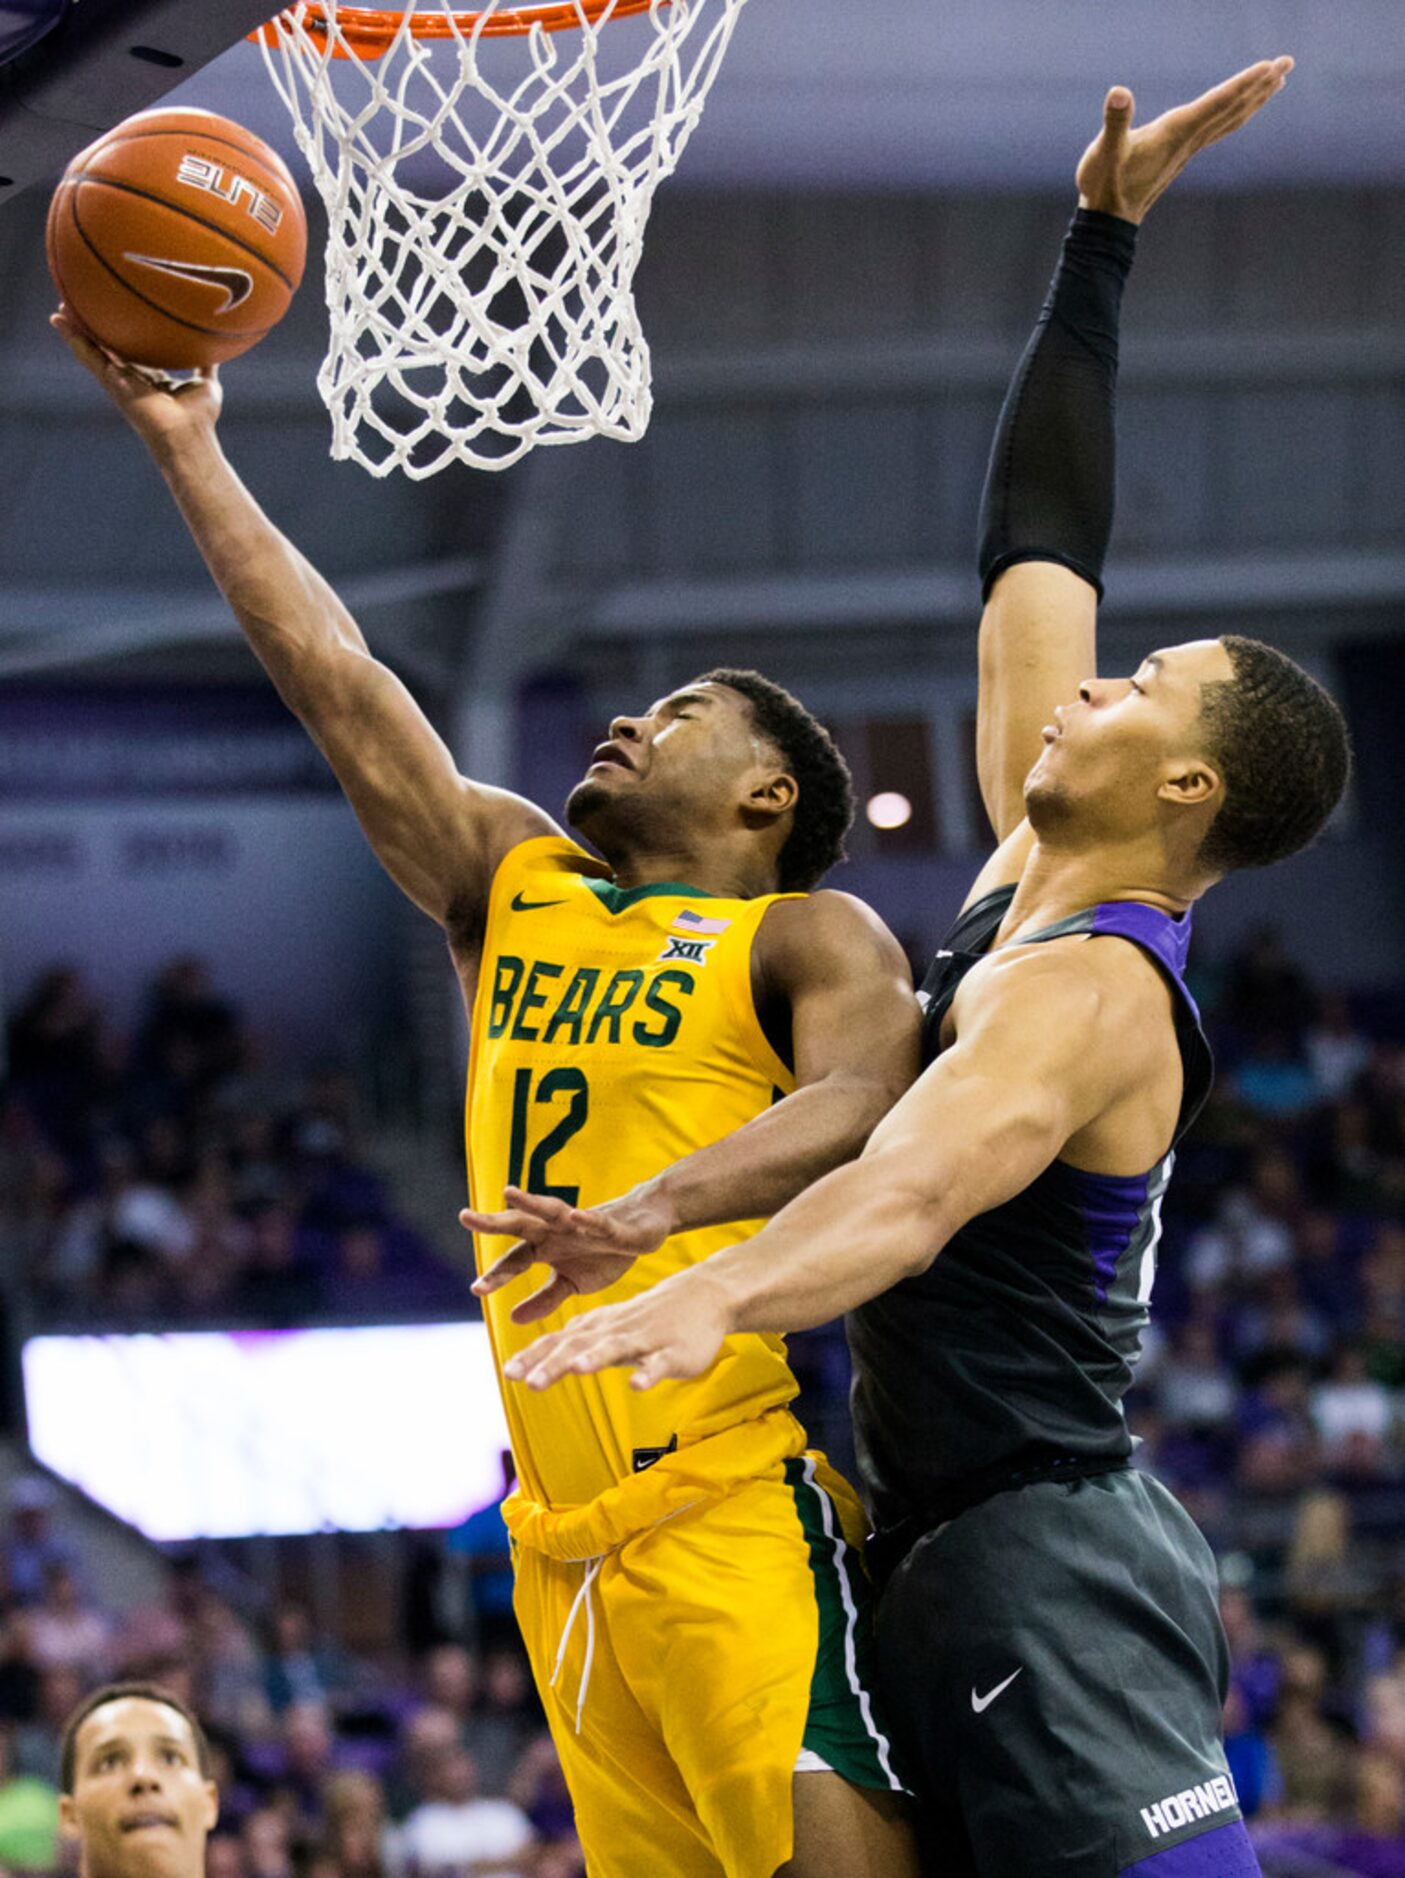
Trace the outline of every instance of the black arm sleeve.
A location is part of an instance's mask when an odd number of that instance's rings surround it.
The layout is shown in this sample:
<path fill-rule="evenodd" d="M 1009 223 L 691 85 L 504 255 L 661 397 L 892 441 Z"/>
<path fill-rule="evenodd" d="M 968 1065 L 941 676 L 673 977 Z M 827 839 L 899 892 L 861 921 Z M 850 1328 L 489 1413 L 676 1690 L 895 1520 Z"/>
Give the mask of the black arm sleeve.
<path fill-rule="evenodd" d="M 1102 598 L 1102 566 L 1113 519 L 1115 447 L 1114 412 L 1121 296 L 1135 251 L 1136 225 L 1104 213 L 1079 209 L 1072 220 L 1041 316 L 1006 395 L 995 436 L 981 503 L 979 562 L 984 599 L 1002 570 L 1019 561 L 1037 559 L 1062 563 L 1089 582 Z"/>

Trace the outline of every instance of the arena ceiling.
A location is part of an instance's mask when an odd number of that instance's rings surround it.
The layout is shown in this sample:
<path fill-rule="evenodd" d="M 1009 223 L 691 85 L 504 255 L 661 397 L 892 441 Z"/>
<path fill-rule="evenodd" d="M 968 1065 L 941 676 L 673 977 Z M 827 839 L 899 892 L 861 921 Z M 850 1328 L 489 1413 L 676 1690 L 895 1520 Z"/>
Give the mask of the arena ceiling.
<path fill-rule="evenodd" d="M 678 185 L 751 184 L 797 186 L 1053 186 L 1065 180 L 1069 155 L 1111 82 L 1130 82 L 1147 112 L 1157 111 L 1260 57 L 1290 52 L 1298 59 L 1292 112 L 1279 114 L 1227 161 L 1212 158 L 1200 174 L 1208 184 L 1232 176 L 1236 183 L 1405 179 L 1400 103 L 1405 75 L 1405 9 L 1395 0 L 1114 0 L 750 0 L 701 126 L 680 167 Z M 240 44 L 180 89 L 178 100 L 214 105 L 290 145 L 254 47 Z"/>
<path fill-rule="evenodd" d="M 1131 83 L 1145 117 L 1258 57 L 1289 51 L 1298 59 L 1291 95 L 1245 138 L 1207 156 L 1188 180 L 1202 188 L 1397 185 L 1405 181 L 1400 99 L 1405 93 L 1405 5 L 1396 0 L 1119 0 L 750 0 L 707 111 L 670 191 L 725 191 L 925 189 L 1030 191 L 1067 189 L 1072 158 L 1093 127 L 1108 83 Z M 0 540 L 0 674 L 102 666 L 107 657 L 189 655 L 203 671 L 232 635 L 227 615 L 169 529 L 153 528 L 148 476 L 42 323 L 51 298 L 39 240 L 45 187 L 39 182 L 0 216 L 0 422 L 11 511 L 25 489 L 47 492 L 36 538 Z M 471 540 L 456 521 L 400 489 L 356 486 L 320 461 L 299 479 L 300 537 L 319 560 L 342 561 L 379 518 L 395 516 L 394 545 L 348 596 L 387 619 L 418 618 L 441 591 L 450 612 L 477 588 L 499 533 L 491 510 Z M 309 388 L 321 332 L 312 294 L 248 372 L 229 430 L 275 485 L 282 461 L 322 455 L 323 417 Z M 203 105 L 236 117 L 272 140 L 306 174 L 256 48 L 240 41 L 165 95 L 163 102 Z M 104 516 L 102 574 L 73 553 L 70 517 Z M 90 0 L 94 14 L 157 13 L 173 0 Z M 1381 305 L 1372 316 L 1395 332 L 1400 309 Z M 805 370 L 822 377 L 828 359 L 821 348 Z M 1362 240 L 1370 240 L 1369 196 L 1362 196 Z M 188 30 L 205 29 L 203 10 L 183 15 Z M 749 216 L 748 195 L 738 193 L 737 217 Z"/>

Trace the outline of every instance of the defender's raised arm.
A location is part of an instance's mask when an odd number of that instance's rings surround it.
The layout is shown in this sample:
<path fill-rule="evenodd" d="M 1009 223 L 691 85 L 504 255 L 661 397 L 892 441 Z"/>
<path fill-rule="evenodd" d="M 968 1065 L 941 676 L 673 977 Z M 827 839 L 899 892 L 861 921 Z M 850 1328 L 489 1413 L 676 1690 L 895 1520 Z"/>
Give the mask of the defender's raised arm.
<path fill-rule="evenodd" d="M 1020 835 L 993 874 L 981 877 L 980 892 L 1017 877 L 1028 845 L 1022 794 L 1024 779 L 1039 753 L 1041 728 L 1096 670 L 1095 620 L 1114 506 L 1115 400 L 1121 296 L 1135 253 L 1137 228 L 1151 206 L 1198 151 L 1242 126 L 1281 88 L 1294 61 L 1287 57 L 1258 63 L 1143 127 L 1133 129 L 1134 99 L 1124 86 L 1108 92 L 1102 128 L 1078 163 L 1079 203 L 1038 323 L 1013 378 L 994 439 L 982 501 L 979 560 L 985 605 L 981 625 L 977 752 L 982 797 L 999 842 Z"/>

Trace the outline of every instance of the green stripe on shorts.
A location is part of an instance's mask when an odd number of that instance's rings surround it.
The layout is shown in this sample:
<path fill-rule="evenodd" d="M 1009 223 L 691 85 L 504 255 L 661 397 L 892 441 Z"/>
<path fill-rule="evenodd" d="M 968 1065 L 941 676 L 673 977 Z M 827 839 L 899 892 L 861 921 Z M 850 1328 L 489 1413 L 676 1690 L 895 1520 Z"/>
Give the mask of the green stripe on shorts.
<path fill-rule="evenodd" d="M 819 1616 L 818 1643 L 803 1747 L 857 1787 L 904 1791 L 893 1767 L 891 1746 L 878 1724 L 872 1698 L 872 1628 L 871 1591 L 860 1561 L 844 1538 L 837 1510 L 817 1479 L 813 1458 L 805 1455 L 783 1463 L 807 1544 Z"/>

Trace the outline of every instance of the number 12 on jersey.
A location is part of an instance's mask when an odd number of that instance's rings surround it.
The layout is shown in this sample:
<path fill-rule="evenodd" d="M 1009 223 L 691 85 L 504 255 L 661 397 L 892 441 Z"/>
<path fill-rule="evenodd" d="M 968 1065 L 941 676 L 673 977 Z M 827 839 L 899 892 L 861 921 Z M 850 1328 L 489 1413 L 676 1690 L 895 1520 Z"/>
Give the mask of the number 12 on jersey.
<path fill-rule="evenodd" d="M 579 1199 L 579 1185 L 552 1183 L 549 1172 L 550 1160 L 582 1129 L 588 1117 L 589 1093 L 585 1072 L 575 1067 L 557 1067 L 543 1074 L 533 1090 L 534 1071 L 530 1067 L 517 1069 L 514 1076 L 507 1185 L 576 1206 Z M 552 1111 L 564 1097 L 567 1106 L 527 1156 L 532 1117 L 537 1116 L 538 1104 Z"/>

